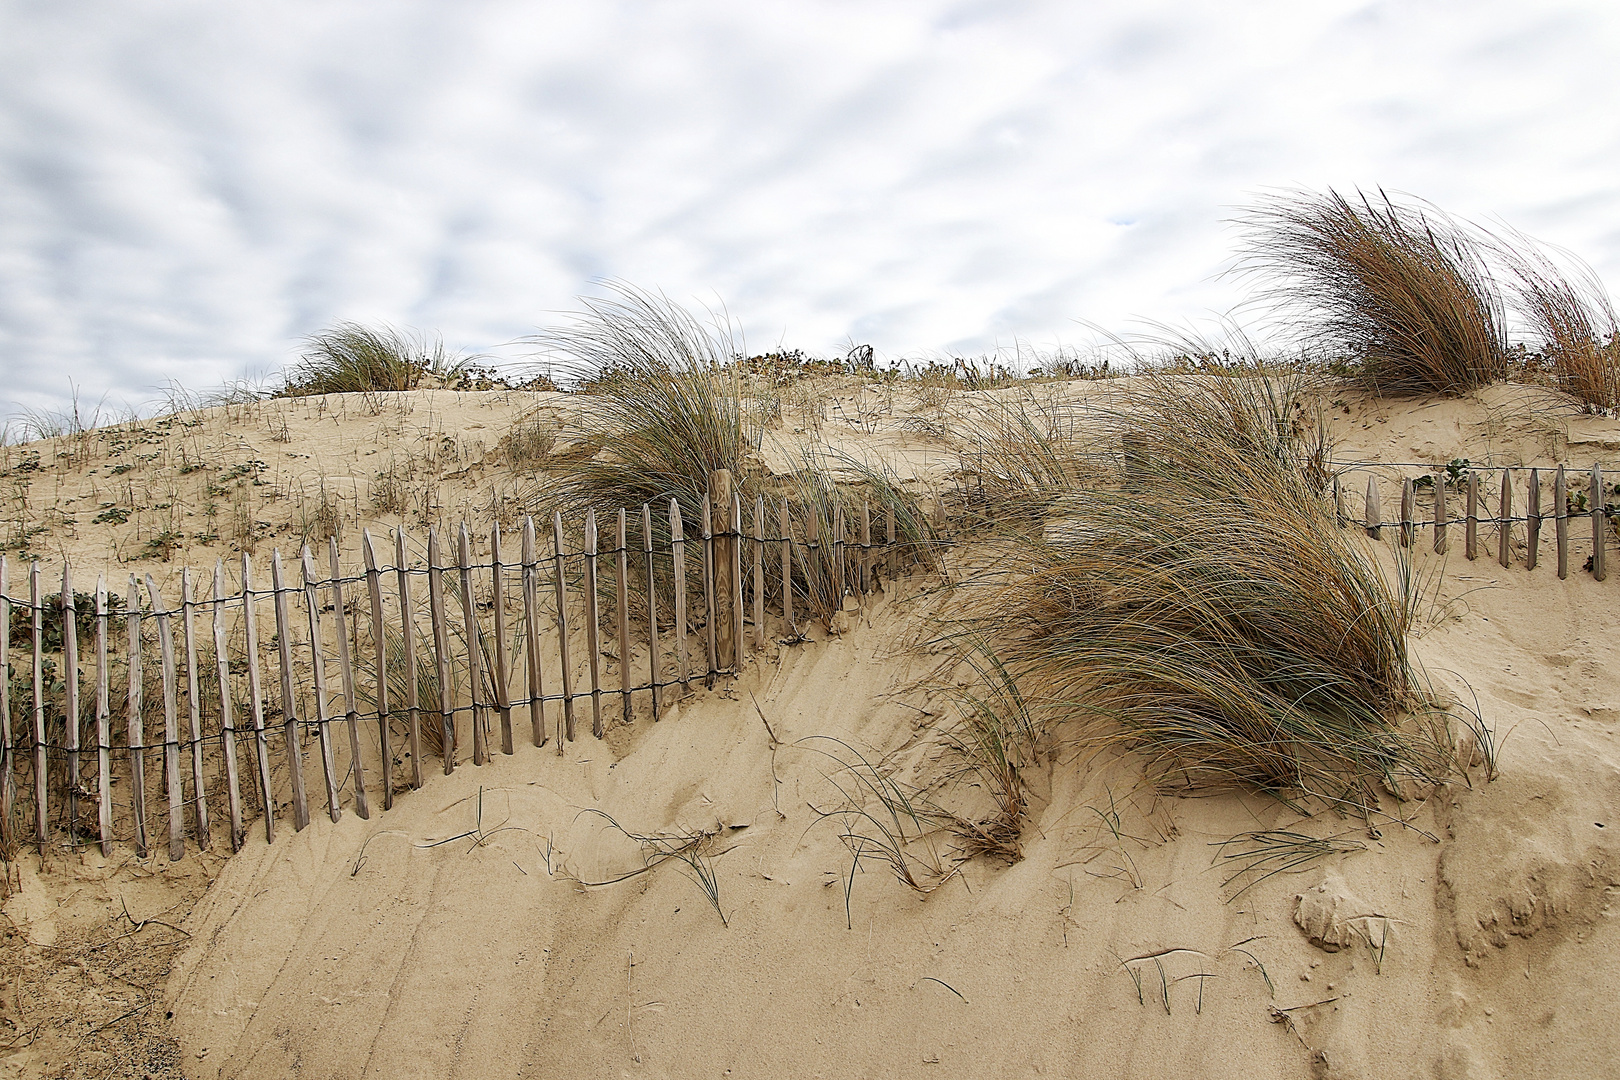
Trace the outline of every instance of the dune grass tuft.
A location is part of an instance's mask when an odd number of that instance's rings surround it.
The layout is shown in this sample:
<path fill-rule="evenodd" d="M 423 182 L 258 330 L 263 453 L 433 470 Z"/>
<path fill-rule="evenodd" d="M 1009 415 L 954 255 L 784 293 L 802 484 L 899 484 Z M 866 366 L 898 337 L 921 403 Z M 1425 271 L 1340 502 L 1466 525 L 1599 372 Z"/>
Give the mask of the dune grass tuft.
<path fill-rule="evenodd" d="M 1287 798 L 1309 795 L 1343 807 L 1374 802 L 1380 780 L 1396 791 L 1402 778 L 1444 779 L 1454 760 L 1446 718 L 1426 705 L 1406 649 L 1416 590 L 1402 568 L 1391 581 L 1362 541 L 1337 526 L 1332 508 L 1310 475 L 1314 455 L 1300 421 L 1302 385 L 1298 377 L 1190 377 L 1161 374 L 1140 379 L 1113 423 L 1132 454 L 1127 484 L 1068 494 L 1042 540 L 1026 545 L 1017 565 L 996 573 L 977 631 L 993 633 L 999 655 L 1029 698 L 1099 741 L 1124 740 L 1146 757 L 1151 779 L 1167 787 L 1253 786 Z"/>
<path fill-rule="evenodd" d="M 1251 243 L 1242 268 L 1274 282 L 1272 295 L 1289 314 L 1318 322 L 1323 343 L 1347 361 L 1353 378 L 1380 394 L 1464 393 L 1507 376 L 1509 365 L 1504 310 L 1498 288 L 1486 262 L 1491 239 L 1433 207 L 1398 204 L 1380 191 L 1377 201 L 1358 191 L 1353 199 L 1330 189 L 1322 194 L 1305 192 L 1277 197 L 1250 211 L 1244 220 Z"/>
<path fill-rule="evenodd" d="M 1620 408 L 1620 320 L 1607 293 L 1592 268 L 1576 261 L 1571 272 L 1564 271 L 1536 241 L 1516 234 L 1502 246 L 1502 257 L 1512 271 L 1517 308 L 1538 339 L 1542 358 L 1550 365 L 1556 386 L 1580 400 L 1589 410 L 1601 413 Z"/>
<path fill-rule="evenodd" d="M 301 396 L 334 393 L 363 393 L 413 390 L 431 380 L 450 385 L 473 361 L 447 351 L 442 340 L 413 335 L 389 326 L 372 327 L 352 322 L 342 322 L 307 336 L 301 358 L 287 373 L 283 396 Z"/>

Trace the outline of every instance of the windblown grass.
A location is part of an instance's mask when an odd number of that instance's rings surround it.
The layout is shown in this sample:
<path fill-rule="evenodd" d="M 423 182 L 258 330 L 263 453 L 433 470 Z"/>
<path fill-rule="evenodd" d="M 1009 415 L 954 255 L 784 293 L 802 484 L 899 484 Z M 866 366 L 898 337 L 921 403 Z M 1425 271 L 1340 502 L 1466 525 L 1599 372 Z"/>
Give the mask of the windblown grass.
<path fill-rule="evenodd" d="M 1439 781 L 1451 774 L 1454 757 L 1446 719 L 1422 695 L 1406 649 L 1417 590 L 1403 568 L 1390 581 L 1363 542 L 1337 527 L 1333 510 L 1310 475 L 1312 455 L 1300 422 L 1302 387 L 1298 377 L 1181 377 L 1163 374 L 1141 380 L 1113 424 L 1132 453 L 1133 478 L 1124 488 L 1078 491 L 1060 505 L 1066 513 L 996 583 L 976 625 L 995 636 L 998 652 L 1029 698 L 1079 724 L 1091 740 L 1126 740 L 1146 758 L 1150 777 L 1166 787 L 1253 786 L 1289 799 L 1307 794 L 1337 805 L 1360 807 L 1376 799 L 1380 780 L 1396 791 L 1403 777 Z"/>
<path fill-rule="evenodd" d="M 1550 365 L 1556 386 L 1581 400 L 1588 409 L 1600 413 L 1620 408 L 1620 320 L 1604 287 L 1590 267 L 1576 261 L 1571 272 L 1566 272 L 1540 246 L 1526 236 L 1514 235 L 1500 250 L 1513 275 L 1518 309 L 1540 341 L 1540 352 Z"/>
<path fill-rule="evenodd" d="M 308 336 L 301 359 L 288 371 L 282 395 L 293 396 L 351 392 L 407 391 L 415 389 L 431 378 L 447 385 L 471 365 L 471 359 L 451 354 L 440 339 L 429 339 L 388 326 L 372 327 L 346 321 Z"/>
<path fill-rule="evenodd" d="M 1505 377 L 1509 368 L 1503 304 L 1486 260 L 1490 239 L 1430 206 L 1399 205 L 1380 191 L 1378 202 L 1359 192 L 1353 199 L 1330 189 L 1324 195 L 1306 192 L 1277 197 L 1249 212 L 1245 220 L 1252 243 L 1242 268 L 1275 281 L 1272 295 L 1291 315 L 1319 321 L 1322 342 L 1348 360 L 1351 377 L 1379 394 L 1463 393 Z"/>

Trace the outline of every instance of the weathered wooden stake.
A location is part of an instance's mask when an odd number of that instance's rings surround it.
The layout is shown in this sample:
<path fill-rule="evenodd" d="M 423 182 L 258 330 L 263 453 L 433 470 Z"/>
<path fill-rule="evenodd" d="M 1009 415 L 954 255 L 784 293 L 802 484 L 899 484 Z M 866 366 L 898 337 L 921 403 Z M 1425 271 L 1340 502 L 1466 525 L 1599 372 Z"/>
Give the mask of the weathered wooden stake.
<path fill-rule="evenodd" d="M 70 846 L 77 847 L 79 823 L 78 793 L 81 789 L 80 762 L 80 733 L 81 715 L 79 695 L 80 687 L 75 599 L 71 582 L 70 565 L 64 561 L 63 568 L 61 601 L 64 701 L 64 747 L 67 763 L 68 803 L 68 839 Z"/>
<path fill-rule="evenodd" d="M 284 584 L 279 550 L 273 549 L 271 562 L 275 617 L 276 621 L 285 749 L 288 757 L 295 831 L 300 831 L 309 824 L 309 816 L 301 744 L 301 726 L 297 713 L 297 700 L 293 686 L 293 669 L 291 623 L 287 598 L 290 590 Z"/>
<path fill-rule="evenodd" d="M 373 644 L 375 700 L 381 758 L 381 774 L 383 810 L 391 809 L 393 804 L 393 762 L 383 607 L 380 574 L 375 555 L 374 545 L 368 529 L 362 529 L 362 552 L 365 569 L 371 616 L 371 635 Z"/>
<path fill-rule="evenodd" d="M 625 724 L 632 722 L 632 702 L 631 687 L 633 683 L 629 633 L 628 588 L 627 511 L 621 507 L 617 513 L 616 530 L 616 568 L 615 591 L 619 659 L 618 659 L 622 700 L 622 719 Z"/>
<path fill-rule="evenodd" d="M 652 513 L 649 502 L 642 505 L 642 531 L 647 591 L 649 650 L 649 671 L 652 715 L 655 722 L 659 720 L 662 701 L 660 648 L 659 644 L 658 611 L 653 542 Z"/>
<path fill-rule="evenodd" d="M 547 737 L 543 695 L 542 668 L 539 639 L 538 571 L 535 530 L 532 516 L 525 516 L 522 538 L 522 597 L 525 626 L 526 658 L 526 693 L 528 698 L 533 742 L 537 748 L 543 746 Z"/>
<path fill-rule="evenodd" d="M 600 740 L 605 734 L 601 711 L 600 660 L 600 619 L 598 593 L 599 585 L 597 568 L 598 540 L 596 515 L 594 508 L 587 512 L 585 532 L 586 584 L 586 632 L 589 670 L 591 683 L 592 722 L 592 735 Z"/>
<path fill-rule="evenodd" d="M 411 760 L 411 787 L 419 790 L 424 781 L 420 738 L 420 693 L 416 625 L 410 587 L 406 536 L 403 525 L 395 531 L 395 568 L 401 615 L 402 642 L 408 725 L 408 741 Z"/>
<path fill-rule="evenodd" d="M 1554 515 L 1555 537 L 1557 557 L 1557 576 L 1562 580 L 1567 578 L 1568 570 L 1568 494 L 1564 466 L 1560 463 L 1555 474 L 1554 491 Z"/>
<path fill-rule="evenodd" d="M 1603 490 L 1601 466 L 1594 463 L 1591 474 L 1591 518 L 1593 542 L 1592 571 L 1595 580 L 1602 581 L 1606 579 L 1606 537 L 1608 530 L 1607 515 Z"/>
<path fill-rule="evenodd" d="M 430 617 L 434 641 L 442 739 L 443 770 L 446 775 L 452 774 L 455 765 L 456 739 L 455 718 L 453 708 L 448 632 L 448 626 L 444 609 L 442 578 L 443 569 L 436 527 L 429 527 L 428 562 Z"/>
<path fill-rule="evenodd" d="M 1411 476 L 1406 476 L 1402 481 L 1401 516 L 1399 543 L 1402 548 L 1411 548 L 1415 542 L 1415 526 L 1414 522 L 1415 504 L 1415 495 Z"/>
<path fill-rule="evenodd" d="M 1513 506 L 1511 470 L 1504 468 L 1502 473 L 1499 512 L 1498 559 L 1501 566 L 1507 568 L 1511 566 L 1512 558 Z"/>
<path fill-rule="evenodd" d="M 564 731 L 559 734 L 557 752 L 563 754 L 564 742 L 574 742 L 576 735 L 576 726 L 567 609 L 567 590 L 565 570 L 565 553 L 561 515 L 558 511 L 554 516 L 555 588 L 556 594 L 564 718 Z"/>
<path fill-rule="evenodd" d="M 32 693 L 33 746 L 35 769 L 35 838 L 42 854 L 49 838 L 47 762 L 43 668 L 43 603 L 40 562 L 36 559 L 30 564 L 30 596 L 32 643 Z"/>
<path fill-rule="evenodd" d="M 169 856 L 171 861 L 177 861 L 184 857 L 183 823 L 184 799 L 179 766 L 177 684 L 170 615 L 152 576 L 147 574 L 146 583 L 157 625 L 160 649 L 164 707 L 164 759 L 166 790 L 169 818 Z"/>
<path fill-rule="evenodd" d="M 350 632 L 343 592 L 336 536 L 329 538 L 329 557 L 336 637 L 342 690 L 345 706 L 345 718 L 349 736 L 356 813 L 363 820 L 369 819 L 369 800 L 366 785 L 360 736 L 358 705 L 349 636 Z"/>
<path fill-rule="evenodd" d="M 481 634 L 477 621 L 475 596 L 473 591 L 469 532 L 464 522 L 460 527 L 458 537 L 458 562 L 461 604 L 463 609 L 472 714 L 473 756 L 476 767 L 487 763 L 489 755 L 487 739 L 488 732 L 487 695 L 484 691 L 484 667 Z"/>
<path fill-rule="evenodd" d="M 1376 476 L 1368 475 L 1365 504 L 1365 526 L 1369 537 L 1376 540 L 1381 539 L 1382 518 L 1381 511 L 1381 497 Z"/>
<path fill-rule="evenodd" d="M 182 568 L 181 586 L 182 612 L 182 624 L 187 676 L 188 727 L 191 745 L 193 816 L 196 837 L 199 847 L 207 851 L 211 846 L 210 821 L 204 786 L 203 745 L 201 726 L 201 700 L 193 616 L 195 604 L 190 579 L 190 568 Z"/>
<path fill-rule="evenodd" d="M 745 613 L 746 603 L 743 581 L 743 539 L 740 494 L 734 489 L 730 497 L 728 539 L 730 550 L 726 567 L 730 582 L 730 597 L 731 655 L 733 672 L 739 674 L 744 665 L 746 657 Z"/>
<path fill-rule="evenodd" d="M 1449 517 L 1446 494 L 1446 474 L 1444 469 L 1437 469 L 1434 478 L 1433 504 L 1435 521 L 1434 528 L 1434 552 L 1443 554 L 1448 551 L 1449 545 L 1447 533 Z"/>
<path fill-rule="evenodd" d="M 674 594 L 675 624 L 678 676 L 684 692 L 690 682 L 687 636 L 687 606 L 685 564 L 685 544 L 681 512 L 677 500 L 672 497 L 669 510 L 672 539 L 672 552 L 674 575 Z"/>
<path fill-rule="evenodd" d="M 129 585 L 126 624 L 128 639 L 128 680 L 126 721 L 130 755 L 132 790 L 132 808 L 135 819 L 135 839 L 137 852 L 144 858 L 150 854 L 146 801 L 144 725 L 142 712 L 143 704 L 143 681 L 141 614 L 137 579 L 132 572 Z"/>
<path fill-rule="evenodd" d="M 766 544 L 765 539 L 765 511 L 763 495 L 756 495 L 754 510 L 755 541 L 753 563 L 753 611 L 755 647 L 763 651 L 766 642 L 764 613 Z"/>
<path fill-rule="evenodd" d="M 781 539 L 781 577 L 785 639 L 789 641 L 797 640 L 798 634 L 794 615 L 793 590 L 791 516 L 787 499 L 782 499 L 779 511 L 779 524 Z"/>
<path fill-rule="evenodd" d="M 1467 511 L 1465 541 L 1465 555 L 1470 560 L 1476 559 L 1478 554 L 1478 521 L 1480 509 L 1479 486 L 1479 473 L 1475 470 L 1469 470 L 1467 482 Z"/>
<path fill-rule="evenodd" d="M 1539 536 L 1542 525 L 1541 486 L 1538 469 L 1532 467 L 1528 484 L 1527 528 L 1527 570 L 1534 570 L 1538 564 L 1539 558 Z"/>
<path fill-rule="evenodd" d="M 703 547 L 703 581 L 705 596 L 705 641 L 707 648 L 706 684 L 711 690 L 714 685 L 714 675 L 719 666 L 718 641 L 715 623 L 716 619 L 715 541 L 712 528 L 713 485 L 715 481 L 715 474 L 710 475 L 711 488 L 704 495 L 701 518 Z"/>
<path fill-rule="evenodd" d="M 216 561 L 213 584 L 212 611 L 212 624 L 220 698 L 220 719 L 229 820 L 229 843 L 233 851 L 239 851 L 245 834 L 241 803 L 237 745 L 230 689 L 230 679 L 224 608 L 225 582 L 222 559 Z"/>
<path fill-rule="evenodd" d="M 108 642 L 109 617 L 105 573 L 98 575 L 95 597 L 97 637 L 96 699 L 98 823 L 99 835 L 103 856 L 110 856 L 112 849 L 111 767 L 110 760 L 110 700 Z M 5 628 L 9 637 L 9 623 L 3 623 Z"/>
<path fill-rule="evenodd" d="M 846 525 L 843 504 L 840 502 L 835 505 L 831 541 L 836 596 L 833 607 L 835 611 L 842 611 L 847 590 L 846 573 L 847 554 L 846 539 Z"/>
<path fill-rule="evenodd" d="M 491 532 L 494 657 L 494 699 L 501 726 L 502 753 L 509 756 L 515 752 L 512 724 L 510 692 L 510 677 L 507 646 L 503 555 L 499 522 L 492 524 Z"/>
<path fill-rule="evenodd" d="M 259 785 L 267 843 L 274 843 L 274 809 L 268 743 L 266 733 L 254 594 L 252 588 L 252 572 L 250 556 L 247 552 L 241 552 L 245 639 L 248 667 L 248 688 L 254 733 Z"/>
<path fill-rule="evenodd" d="M 309 644 L 312 661 L 313 693 L 315 705 L 317 742 L 321 760 L 329 816 L 335 824 L 341 817 L 338 780 L 329 726 L 329 707 L 326 685 L 325 661 L 320 620 L 321 607 L 312 553 L 308 545 L 304 545 L 301 552 L 301 566 L 305 599 L 308 614 Z"/>

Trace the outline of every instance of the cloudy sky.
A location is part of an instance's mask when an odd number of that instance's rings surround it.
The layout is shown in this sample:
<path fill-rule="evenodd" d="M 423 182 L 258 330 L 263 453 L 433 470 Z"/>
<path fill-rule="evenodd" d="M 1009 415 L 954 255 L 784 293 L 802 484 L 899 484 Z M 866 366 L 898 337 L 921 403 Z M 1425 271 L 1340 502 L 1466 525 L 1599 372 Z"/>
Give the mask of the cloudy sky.
<path fill-rule="evenodd" d="M 756 352 L 779 344 L 827 353 L 852 340 L 894 358 L 1089 341 L 1085 322 L 1126 330 L 1135 316 L 1178 322 L 1242 302 L 1242 283 L 1218 276 L 1238 248 L 1231 216 L 1264 190 L 1363 186 L 1418 194 L 1461 216 L 1503 221 L 1575 252 L 1620 287 L 1619 5 L 1440 2 L 1054 2 L 374 0 L 0 0 L 0 409 L 61 406 L 72 378 L 86 402 L 142 403 L 170 378 L 196 389 L 274 371 L 295 356 L 301 336 L 339 320 L 379 320 L 442 333 L 450 346 L 520 360 L 514 340 L 556 319 L 604 279 L 622 279 L 692 304 L 725 305 Z"/>

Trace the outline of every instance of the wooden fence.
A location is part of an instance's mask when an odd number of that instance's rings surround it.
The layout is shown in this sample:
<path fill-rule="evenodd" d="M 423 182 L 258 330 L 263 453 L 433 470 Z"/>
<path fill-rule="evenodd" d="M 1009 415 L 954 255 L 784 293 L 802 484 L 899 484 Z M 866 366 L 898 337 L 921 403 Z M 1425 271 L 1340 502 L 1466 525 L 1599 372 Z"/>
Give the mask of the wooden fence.
<path fill-rule="evenodd" d="M 1333 496 L 1340 526 L 1359 525 L 1373 538 L 1382 540 L 1387 529 L 1400 548 L 1416 548 L 1426 533 L 1436 554 L 1449 552 L 1452 527 L 1462 528 L 1463 552 L 1468 560 L 1492 554 L 1504 569 L 1518 561 L 1516 537 L 1524 538 L 1524 568 L 1533 571 L 1540 565 L 1543 531 L 1549 523 L 1558 578 L 1568 578 L 1573 553 L 1587 552 L 1584 568 L 1596 581 L 1604 581 L 1615 510 L 1606 500 L 1602 466 L 1594 464 L 1587 475 L 1568 476 L 1563 464 L 1552 469 L 1443 467 L 1415 476 L 1408 473 L 1400 479 L 1398 516 L 1387 517 L 1379 472 L 1400 466 L 1370 464 L 1358 467 L 1367 472 L 1364 496 L 1353 489 L 1355 468 L 1335 472 Z M 1362 515 L 1357 519 L 1349 505 L 1360 500 Z M 1494 498 L 1485 490 L 1494 481 Z M 1493 540 L 1494 553 L 1485 548 Z M 1551 492 L 1545 491 L 1550 476 Z"/>
<path fill-rule="evenodd" d="M 363 532 L 361 572 L 342 574 L 336 537 L 320 561 L 306 545 L 295 569 L 271 554 L 268 583 L 245 552 L 236 578 L 219 562 L 206 597 L 189 569 L 182 571 L 177 606 L 149 574 L 119 602 L 101 576 L 92 595 L 77 593 L 70 566 L 47 585 L 39 561 L 26 565 L 26 598 L 13 596 L 12 567 L 0 558 L 0 851 L 9 859 L 28 839 L 39 845 L 130 842 L 143 856 L 155 847 L 165 817 L 169 858 L 182 858 L 187 838 L 207 849 L 222 823 L 234 851 L 255 814 L 272 841 L 280 819 L 300 830 L 309 822 L 311 787 L 316 785 L 334 822 L 347 802 L 362 819 L 423 782 L 426 762 L 436 757 L 449 774 L 467 755 L 479 766 L 524 738 L 562 753 L 588 714 L 592 736 L 602 739 L 611 713 L 628 723 L 640 708 L 654 719 L 691 686 L 738 672 L 769 637 L 798 640 L 809 618 L 824 618 L 893 579 L 914 553 L 889 513 L 875 542 L 871 506 L 841 503 L 798 515 L 756 497 L 746 531 L 743 503 L 722 472 L 693 524 L 677 504 L 618 511 L 605 539 L 593 510 L 575 535 L 554 515 L 547 554 L 532 518 L 524 520 L 515 562 L 497 525 L 488 536 L 488 558 L 474 559 L 475 540 L 463 524 L 449 553 L 438 531 L 430 529 L 422 562 L 403 528 L 393 535 L 391 564 Z M 27 653 L 25 670 L 12 671 L 12 648 Z"/>

